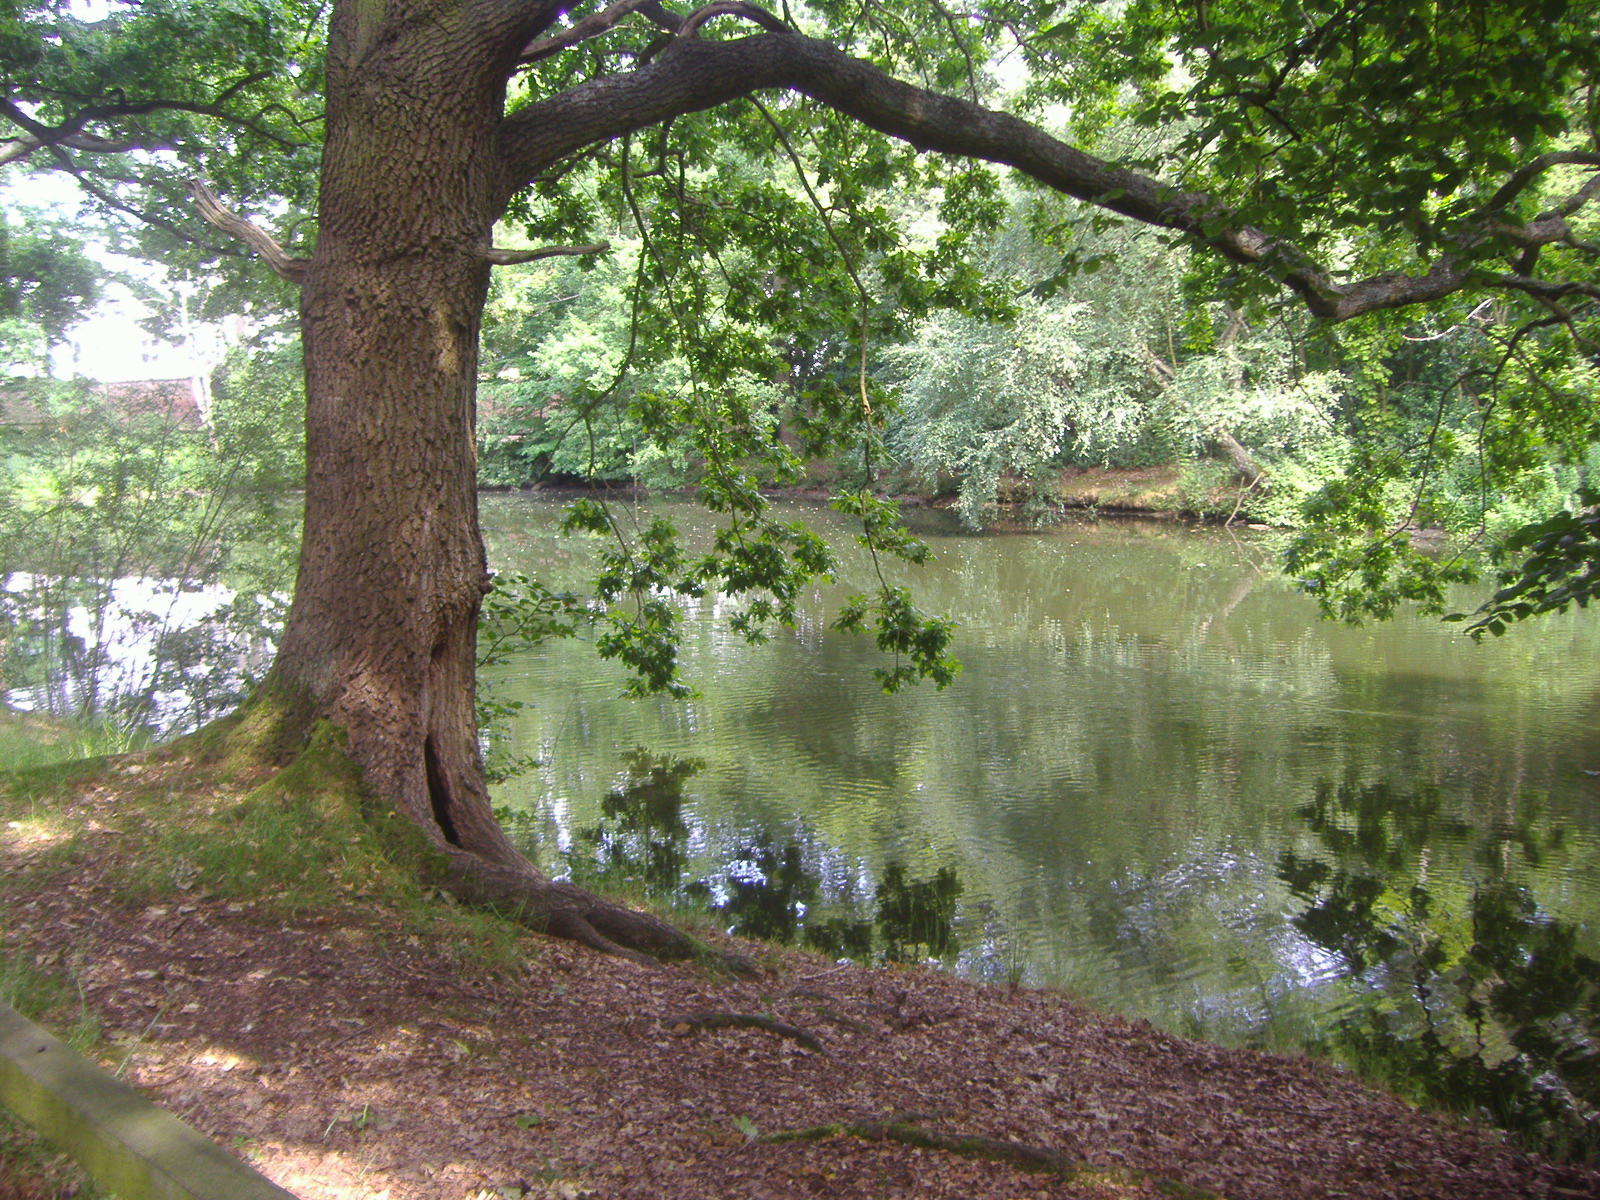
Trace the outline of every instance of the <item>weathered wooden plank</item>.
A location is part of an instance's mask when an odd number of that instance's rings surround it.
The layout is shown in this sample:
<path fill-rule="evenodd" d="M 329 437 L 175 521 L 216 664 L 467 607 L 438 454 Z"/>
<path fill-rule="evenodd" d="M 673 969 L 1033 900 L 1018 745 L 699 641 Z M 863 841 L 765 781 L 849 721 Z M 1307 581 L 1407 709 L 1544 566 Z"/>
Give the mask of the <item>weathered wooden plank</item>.
<path fill-rule="evenodd" d="M 71 1155 L 95 1180 L 124 1200 L 296 1200 L 293 1196 L 127 1085 L 93 1064 L 7 1006 L 0 1003 L 0 1104 L 16 1113 L 56 1147 Z"/>

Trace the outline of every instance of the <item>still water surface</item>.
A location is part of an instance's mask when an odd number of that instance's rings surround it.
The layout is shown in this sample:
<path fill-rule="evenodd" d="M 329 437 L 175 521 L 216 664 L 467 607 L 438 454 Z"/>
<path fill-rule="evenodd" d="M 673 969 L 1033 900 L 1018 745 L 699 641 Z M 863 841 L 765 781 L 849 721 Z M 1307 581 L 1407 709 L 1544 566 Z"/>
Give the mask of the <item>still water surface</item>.
<path fill-rule="evenodd" d="M 1451 626 L 1415 618 L 1351 630 L 1318 622 L 1313 605 L 1278 575 L 1270 536 L 1109 521 L 1023 535 L 977 536 L 927 529 L 937 563 L 907 576 L 923 606 L 957 618 L 964 671 L 953 688 L 881 695 L 871 676 L 877 651 L 828 627 L 842 597 L 871 585 L 865 565 L 811 595 L 800 628 L 753 647 L 731 633 L 718 602 L 691 603 L 684 662 L 698 699 L 633 701 L 619 696 L 623 676 L 580 641 L 560 642 L 495 669 L 500 697 L 525 702 L 512 721 L 515 749 L 541 758 L 538 769 L 499 787 L 497 802 L 520 810 L 547 866 L 561 871 L 601 853 L 584 834 L 617 814 L 615 791 L 653 762 L 682 792 L 669 870 L 717 902 L 789 867 L 811 879 L 793 913 L 809 924 L 853 901 L 867 910 L 892 863 L 915 881 L 953 870 L 960 881 L 950 965 L 974 977 L 1052 985 L 1179 1030 L 1269 1045 L 1293 1045 L 1375 989 L 1405 985 L 1400 968 L 1378 969 L 1347 926 L 1352 913 L 1373 928 L 1423 899 L 1430 930 L 1446 941 L 1469 939 L 1474 892 L 1510 875 L 1540 920 L 1572 923 L 1592 953 L 1600 920 L 1600 619 L 1576 613 L 1478 645 Z M 590 561 L 591 543 L 557 535 L 558 506 L 521 497 L 486 497 L 483 514 L 493 564 L 576 587 Z M 845 546 L 850 527 L 823 507 L 795 509 Z M 686 531 L 708 520 L 689 506 L 658 504 Z M 1381 876 L 1381 883 L 1337 895 L 1339 882 Z"/>

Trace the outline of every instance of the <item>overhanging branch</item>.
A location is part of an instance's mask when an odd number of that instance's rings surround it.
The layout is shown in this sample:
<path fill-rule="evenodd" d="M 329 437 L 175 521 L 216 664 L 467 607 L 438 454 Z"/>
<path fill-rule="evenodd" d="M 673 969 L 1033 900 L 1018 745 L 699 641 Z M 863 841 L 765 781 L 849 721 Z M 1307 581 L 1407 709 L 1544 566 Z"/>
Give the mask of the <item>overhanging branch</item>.
<path fill-rule="evenodd" d="M 160 147 L 146 144 L 136 139 L 112 139 L 86 133 L 79 133 L 45 139 L 29 132 L 14 138 L 0 139 L 0 166 L 25 159 L 45 146 L 58 147 L 90 153 L 122 153 L 137 149 L 155 149 Z"/>
<path fill-rule="evenodd" d="M 606 253 L 611 249 L 609 241 L 591 244 L 570 246 L 550 246 L 524 250 L 516 250 L 494 247 L 484 252 L 484 257 L 493 265 L 515 265 L 537 261 L 551 257 L 593 255 Z"/>
<path fill-rule="evenodd" d="M 196 178 L 188 181 L 187 187 L 201 216 L 214 227 L 243 242 L 258 254 L 277 275 L 296 284 L 303 283 L 310 261 L 290 256 L 266 230 L 226 208 L 215 193 L 201 180 Z"/>
<path fill-rule="evenodd" d="M 1369 312 L 1437 300 L 1480 280 L 1479 250 L 1511 240 L 1524 247 L 1568 241 L 1572 236 L 1563 219 L 1535 220 L 1508 231 L 1503 213 L 1483 212 L 1458 227 L 1454 251 L 1440 255 L 1419 273 L 1386 272 L 1356 280 L 1341 280 L 1300 247 L 1252 226 L 1218 199 L 1105 161 L 1064 143 L 1012 115 L 907 84 L 829 44 L 788 30 L 768 28 L 763 34 L 728 42 L 681 36 L 651 61 L 631 72 L 594 80 L 517 112 L 505 122 L 502 138 L 507 198 L 546 167 L 579 150 L 688 113 L 702 111 L 763 90 L 794 90 L 923 151 L 935 151 L 1008 165 L 1059 192 L 1143 223 L 1180 232 L 1232 261 L 1265 272 L 1298 294 L 1312 314 L 1338 322 Z M 1513 193 L 1558 162 L 1589 164 L 1590 155 L 1545 156 L 1514 182 Z M 700 10 L 711 15 L 731 9 L 719 1 Z"/>
<path fill-rule="evenodd" d="M 123 213 L 144 224 L 166 231 L 179 241 L 203 247 L 209 253 L 224 256 L 236 253 L 230 249 L 207 245 L 182 228 L 153 211 L 130 204 L 122 200 L 111 190 L 100 183 L 74 161 L 65 146 L 58 143 L 49 146 L 49 151 L 55 162 L 55 169 L 71 177 L 82 190 L 110 211 Z"/>
<path fill-rule="evenodd" d="M 46 147 L 107 154 L 172 148 L 171 138 L 125 134 L 113 136 L 91 132 L 90 127 L 168 112 L 182 113 L 214 119 L 286 148 L 294 145 L 254 121 L 228 111 L 223 103 L 267 77 L 264 72 L 243 77 L 221 92 L 214 101 L 207 103 L 165 98 L 84 106 L 53 127 L 36 119 L 12 99 L 0 99 L 0 114 L 20 131 L 20 135 L 0 140 L 0 165 L 24 159 Z"/>

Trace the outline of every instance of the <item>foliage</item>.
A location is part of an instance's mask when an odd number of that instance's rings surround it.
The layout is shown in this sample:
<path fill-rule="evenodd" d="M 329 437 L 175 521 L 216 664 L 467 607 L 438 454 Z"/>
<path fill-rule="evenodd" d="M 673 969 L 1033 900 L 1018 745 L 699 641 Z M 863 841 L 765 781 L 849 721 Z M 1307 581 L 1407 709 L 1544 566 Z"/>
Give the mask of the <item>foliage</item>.
<path fill-rule="evenodd" d="M 682 363 L 669 360 L 652 368 L 629 359 L 632 330 L 627 290 L 637 271 L 637 251 L 620 247 L 600 261 L 561 259 L 497 273 L 485 319 L 484 356 L 494 379 L 482 388 L 478 428 L 480 481 L 490 485 L 522 486 L 548 479 L 589 482 L 625 479 L 653 486 L 679 486 L 692 480 L 694 468 L 685 445 L 651 439 L 637 410 L 645 395 L 676 392 L 686 381 Z"/>
<path fill-rule="evenodd" d="M 1003 478 L 1018 477 L 1037 489 L 1053 465 L 1092 453 L 1098 443 L 1112 448 L 1133 439 L 1148 420 L 1148 389 L 1141 385 L 1142 368 L 1135 363 L 1125 393 L 1092 391 L 1086 384 L 1092 367 L 1077 336 L 1086 315 L 1082 305 L 1050 305 L 1027 299 L 1015 324 L 992 324 L 953 314 L 931 318 L 920 327 L 915 342 L 888 352 L 885 359 L 900 383 L 902 415 L 896 426 L 895 448 L 929 480 L 945 474 L 959 479 L 959 513 L 968 527 L 979 527 L 999 496 Z"/>
<path fill-rule="evenodd" d="M 22 210 L 11 213 L 0 212 L 0 345 L 6 346 L 6 362 L 0 362 L 0 369 L 44 367 L 48 345 L 60 339 L 67 327 L 98 299 L 106 270 L 87 256 L 76 242 L 43 212 Z"/>
<path fill-rule="evenodd" d="M 1129 111 L 1136 122 L 1151 126 L 1187 119 L 1171 155 L 1184 161 L 1190 181 L 1244 207 L 1253 221 L 1306 248 L 1323 244 L 1338 230 L 1376 230 L 1398 216 L 1416 253 L 1427 254 L 1452 240 L 1451 223 L 1496 190 L 1520 163 L 1516 152 L 1556 147 L 1582 117 L 1593 64 L 1592 9 L 1560 0 L 1522 0 L 1509 4 L 1462 4 L 1445 11 L 1404 0 L 1375 7 L 1327 3 L 1287 8 L 1233 0 L 1196 14 L 1155 0 L 1136 0 L 1110 18 L 1088 8 L 1049 32 L 1050 51 L 1066 50 L 1071 36 L 1089 26 L 1098 45 L 1081 63 L 1107 97 L 1130 85 L 1136 92 Z M 1387 255 L 1393 250 L 1374 236 L 1355 253 Z M 1506 198 L 1519 207 L 1538 200 L 1518 192 Z"/>
<path fill-rule="evenodd" d="M 693 689 L 681 678 L 678 656 L 683 601 L 718 593 L 739 603 L 729 617 L 730 629 L 753 644 L 766 641 L 771 623 L 794 627 L 799 617 L 798 600 L 810 580 L 832 578 L 836 557 L 825 541 L 801 521 L 774 520 L 752 477 L 736 470 L 701 486 L 701 501 L 728 516 L 701 553 L 686 551 L 672 522 L 657 516 L 641 527 L 625 525 L 623 512 L 597 500 L 578 500 L 569 507 L 563 530 L 590 532 L 609 539 L 594 586 L 602 631 L 594 644 L 602 657 L 619 660 L 632 671 L 629 693 L 689 696 Z M 892 657 L 893 666 L 875 671 L 881 685 L 891 692 L 926 676 L 942 687 L 954 680 L 960 665 L 949 655 L 954 623 L 918 611 L 905 589 L 890 584 L 881 573 L 880 555 L 917 563 L 929 557 L 926 545 L 905 533 L 894 504 L 863 492 L 842 497 L 835 506 L 861 520 L 860 538 L 878 568 L 878 589 L 850 597 L 834 625 L 848 633 L 871 633 L 878 647 Z"/>
<path fill-rule="evenodd" d="M 573 636 L 587 613 L 576 596 L 569 593 L 557 593 L 518 571 L 497 574 L 480 610 L 476 664 L 480 672 L 536 648 L 549 638 Z M 492 783 L 500 783 L 537 765 L 533 756 L 513 754 L 509 746 L 509 722 L 523 706 L 523 701 L 503 698 L 496 687 L 480 674 L 474 695 L 477 723 L 487 779 Z"/>
<path fill-rule="evenodd" d="M 1445 371 L 1406 429 L 1380 397 L 1368 396 L 1384 419 L 1358 412 L 1350 430 L 1355 451 L 1304 514 L 1310 529 L 1288 564 L 1333 615 L 1384 615 L 1405 599 L 1440 608 L 1444 587 L 1469 569 L 1411 552 L 1403 529 L 1445 500 L 1444 526 L 1489 544 L 1563 506 L 1571 483 L 1527 497 L 1527 481 L 1549 463 L 1580 463 L 1596 436 L 1592 359 L 1596 340 L 1593 186 L 1595 107 L 1591 8 L 1571 3 L 1467 4 L 1444 11 L 1407 4 L 1270 7 L 1240 0 L 1194 13 L 1153 0 L 1108 13 L 1085 8 L 1060 21 L 1028 54 L 1038 58 L 1085 47 L 1067 81 L 1040 79 L 1033 87 L 1039 98 L 1079 100 L 1080 124 L 1125 117 L 1157 133 L 1145 154 L 1276 237 L 1285 259 L 1326 253 L 1346 272 L 1420 276 L 1445 266 L 1476 283 L 1422 311 L 1371 316 L 1341 339 L 1347 352 L 1364 341 L 1379 375 L 1404 380 L 1408 358 L 1425 349 Z M 1197 259 L 1197 285 L 1243 297 L 1268 295 L 1267 281 L 1215 257 Z M 1565 224 L 1548 250 L 1515 243 L 1511 227 L 1534 217 Z M 1427 421 L 1427 413 L 1465 392 L 1469 408 L 1455 424 Z M 1564 283 L 1547 291 L 1538 280 L 1548 269 L 1564 274 Z M 1476 444 L 1449 446 L 1445 432 L 1476 435 Z M 1497 513 L 1492 500 L 1503 494 L 1527 499 Z"/>
<path fill-rule="evenodd" d="M 1098 227 L 1083 207 L 1020 194 L 1013 198 L 1008 221 L 989 243 L 989 271 L 1025 289 L 1012 312 L 995 321 L 946 312 L 924 319 L 910 340 L 883 353 L 887 377 L 898 385 L 899 411 L 890 426 L 889 449 L 926 482 L 954 478 L 959 490 L 958 511 L 969 528 L 984 524 L 999 498 L 1029 500 L 1036 511 L 1049 514 L 1058 470 L 1073 465 L 1133 466 L 1210 454 L 1221 436 L 1239 440 L 1270 470 L 1271 498 L 1251 500 L 1251 514 L 1292 525 L 1317 460 L 1339 453 L 1345 442 L 1338 420 L 1345 388 L 1339 371 L 1308 369 L 1302 344 L 1304 320 L 1281 314 L 1254 330 L 1240 311 L 1190 295 L 1184 284 L 1191 258 L 1147 233 Z M 1195 499 L 1202 512 L 1215 507 L 1213 497 Z"/>
<path fill-rule="evenodd" d="M 1565 611 L 1573 604 L 1583 607 L 1600 592 L 1600 493 L 1584 488 L 1578 493 L 1582 509 L 1562 512 L 1546 520 L 1517 530 L 1504 544 L 1503 554 L 1521 561 L 1503 573 L 1500 587 L 1475 614 L 1451 614 L 1451 620 L 1472 619 L 1468 629 L 1477 637 L 1487 632 L 1499 637 L 1513 621 L 1544 613 Z"/>
<path fill-rule="evenodd" d="M 1303 530 L 1289 550 L 1286 567 L 1315 596 L 1326 614 L 1350 621 L 1389 615 L 1401 602 L 1415 602 L 1431 613 L 1445 611 L 1448 585 L 1477 577 L 1483 552 L 1498 558 L 1529 553 L 1545 516 L 1571 507 L 1596 436 L 1593 384 L 1587 368 L 1548 369 L 1522 356 L 1544 337 L 1524 330 L 1508 334 L 1476 323 L 1468 319 L 1439 331 L 1430 324 L 1395 323 L 1344 341 L 1346 377 L 1352 381 L 1349 451 L 1323 474 L 1303 507 Z M 1442 531 L 1452 538 L 1449 554 L 1412 536 L 1425 528 Z"/>
<path fill-rule="evenodd" d="M 327 15 L 322 6 L 290 0 L 231 0 L 208 6 L 161 0 L 82 14 L 53 5 L 12 5 L 0 23 L 0 62 L 20 109 L 7 114 L 12 131 L 2 162 L 16 158 L 71 179 L 97 212 L 115 218 L 105 229 L 113 246 L 179 270 L 204 263 L 220 268 L 233 286 L 214 290 L 218 312 L 241 311 L 271 296 L 270 306 L 281 308 L 284 294 L 240 246 L 195 233 L 187 180 L 198 175 L 224 191 L 236 205 L 273 210 L 280 240 L 292 248 L 306 245 L 311 231 L 302 220 L 313 199 L 321 138 L 321 87 Z M 107 152 L 116 155 L 109 169 L 94 169 Z"/>

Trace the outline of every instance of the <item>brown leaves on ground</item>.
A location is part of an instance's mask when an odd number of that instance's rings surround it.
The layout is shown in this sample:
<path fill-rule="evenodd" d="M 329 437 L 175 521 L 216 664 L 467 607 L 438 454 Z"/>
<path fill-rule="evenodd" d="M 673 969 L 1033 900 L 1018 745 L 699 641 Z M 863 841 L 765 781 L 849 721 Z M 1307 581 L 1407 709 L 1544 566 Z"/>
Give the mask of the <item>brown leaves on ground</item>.
<path fill-rule="evenodd" d="M 676 1198 L 947 1197 L 965 1200 L 1183 1195 L 1206 1189 L 1236 1200 L 1351 1197 L 1457 1200 L 1600 1195 L 1600 1177 L 1524 1157 L 1489 1134 L 1413 1110 L 1314 1062 L 1219 1048 L 1090 1011 L 1057 994 L 973 985 L 935 972 L 857 968 L 793 953 L 762 978 L 726 981 L 685 965 L 645 968 L 531 934 L 522 978 L 487 978 L 444 947 L 401 932 L 392 914 L 375 907 L 283 920 L 259 906 L 200 896 L 129 909 L 117 901 L 111 866 L 119 838 L 108 833 L 67 872 L 6 903 L 0 950 L 75 969 L 86 1003 L 101 1016 L 113 1066 L 124 1059 L 130 1081 L 305 1200 L 491 1200 L 523 1196 Z M 982 1156 L 996 1142 L 1022 1145 L 1088 1168 L 1066 1177 Z M 37 852 L 0 827 L 0 853 L 13 868 Z M 719 1013 L 761 1016 L 769 1022 L 685 1020 Z M 896 1121 L 925 1140 L 876 1137 Z M 803 1030 L 820 1041 L 821 1053 L 782 1030 Z"/>

